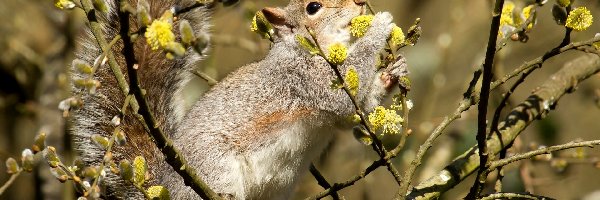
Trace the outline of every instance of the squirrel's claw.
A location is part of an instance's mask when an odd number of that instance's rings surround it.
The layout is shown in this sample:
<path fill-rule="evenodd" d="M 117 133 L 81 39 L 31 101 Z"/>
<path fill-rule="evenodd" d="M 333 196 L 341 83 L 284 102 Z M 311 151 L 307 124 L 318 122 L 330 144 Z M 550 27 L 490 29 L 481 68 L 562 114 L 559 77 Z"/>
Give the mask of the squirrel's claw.
<path fill-rule="evenodd" d="M 407 67 L 406 60 L 401 54 L 396 60 L 394 63 L 390 63 L 383 71 L 381 75 L 381 80 L 383 83 L 384 88 L 388 90 L 398 83 L 399 78 L 407 76 L 409 72 Z"/>

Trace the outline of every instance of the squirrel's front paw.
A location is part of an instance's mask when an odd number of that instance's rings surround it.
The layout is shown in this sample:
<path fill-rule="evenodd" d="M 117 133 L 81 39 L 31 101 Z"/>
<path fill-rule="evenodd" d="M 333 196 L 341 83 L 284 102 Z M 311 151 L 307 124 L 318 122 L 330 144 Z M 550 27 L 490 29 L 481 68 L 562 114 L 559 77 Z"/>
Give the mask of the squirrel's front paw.
<path fill-rule="evenodd" d="M 408 71 L 407 67 L 406 60 L 403 56 L 400 55 L 396 60 L 396 62 L 392 63 L 391 63 L 385 68 L 384 69 L 380 77 L 384 87 L 386 90 L 390 90 L 398 81 L 400 77 L 403 77 L 408 75 Z"/>
<path fill-rule="evenodd" d="M 391 14 L 387 12 L 382 12 L 375 14 L 375 15 L 371 24 L 371 26 L 366 34 L 370 36 L 375 37 L 374 39 L 378 41 L 383 40 L 383 41 L 387 40 L 388 36 L 390 35 L 391 31 L 394 26 L 392 22 L 393 18 Z"/>

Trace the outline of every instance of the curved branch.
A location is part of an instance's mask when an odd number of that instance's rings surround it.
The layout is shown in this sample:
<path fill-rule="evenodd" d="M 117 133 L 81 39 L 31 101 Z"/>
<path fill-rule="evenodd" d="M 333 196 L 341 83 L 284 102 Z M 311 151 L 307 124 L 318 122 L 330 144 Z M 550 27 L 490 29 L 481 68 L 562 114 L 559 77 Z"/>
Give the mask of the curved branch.
<path fill-rule="evenodd" d="M 528 159 L 538 155 L 547 154 L 557 151 L 574 148 L 581 147 L 588 147 L 592 148 L 596 145 L 600 145 L 600 140 L 592 140 L 594 141 L 574 142 L 570 142 L 565 144 L 552 146 L 531 151 L 506 158 L 491 162 L 487 172 L 492 172 L 495 168 L 507 165 L 514 162 L 525 159 Z"/>
<path fill-rule="evenodd" d="M 562 96 L 573 91 L 576 86 L 582 81 L 600 71 L 600 57 L 592 55 L 586 55 L 572 61 L 556 73 L 523 102 L 513 109 L 505 119 L 498 127 L 500 134 L 495 134 L 486 142 L 490 153 L 495 154 L 499 152 L 502 148 L 502 144 L 506 144 L 512 141 L 530 124 L 535 120 L 545 117 L 555 105 Z M 479 158 L 476 145 L 457 158 L 443 170 L 438 173 L 431 178 L 422 182 L 413 189 L 407 196 L 410 199 L 425 199 L 437 197 L 442 193 L 450 189 L 459 183 L 479 167 Z"/>
<path fill-rule="evenodd" d="M 484 197 L 478 200 L 487 200 L 506 199 L 522 199 L 541 200 L 555 200 L 552 198 L 529 194 L 509 193 L 494 193 L 496 194 L 491 194 Z"/>
<path fill-rule="evenodd" d="M 149 130 L 149 133 L 152 137 L 156 145 L 165 156 L 165 160 L 183 179 L 185 184 L 190 187 L 203 199 L 221 199 L 201 178 L 193 167 L 187 167 L 188 165 L 186 160 L 181 152 L 175 148 L 172 142 L 160 128 L 153 114 L 150 110 L 150 106 L 146 100 L 139 83 L 137 69 L 133 66 L 137 63 L 134 51 L 134 47 L 133 42 L 128 34 L 130 27 L 129 28 L 130 13 L 126 11 L 120 10 L 118 13 L 120 25 L 120 29 L 119 33 L 123 40 L 123 52 L 130 84 L 130 91 L 138 102 L 140 108 L 138 112 L 142 117 Z M 121 3 L 125 2 L 127 0 L 121 0 Z"/>
<path fill-rule="evenodd" d="M 9 186 L 11 186 L 16 179 L 21 173 L 23 171 L 19 171 L 16 173 L 12 174 L 8 181 L 3 185 L 2 186 L 1 188 L 0 186 L 0 195 L 2 195 L 6 190 L 7 188 L 8 190 Z"/>

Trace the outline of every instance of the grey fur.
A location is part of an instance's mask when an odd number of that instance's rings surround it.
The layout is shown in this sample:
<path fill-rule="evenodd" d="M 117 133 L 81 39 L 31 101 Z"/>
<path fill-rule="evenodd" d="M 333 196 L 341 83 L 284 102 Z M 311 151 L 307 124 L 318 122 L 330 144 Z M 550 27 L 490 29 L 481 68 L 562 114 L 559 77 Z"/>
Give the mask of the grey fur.
<path fill-rule="evenodd" d="M 136 44 L 136 54 L 139 62 L 142 85 L 148 92 L 148 98 L 159 121 L 165 122 L 163 128 L 188 160 L 189 166 L 195 168 L 212 189 L 223 196 L 236 199 L 286 199 L 299 175 L 307 169 L 312 159 L 319 154 L 329 140 L 332 130 L 355 111 L 348 96 L 341 90 L 332 90 L 329 85 L 336 76 L 325 60 L 318 56 L 313 56 L 297 44 L 295 38 L 297 34 L 309 37 L 303 26 L 308 26 L 317 33 L 317 38 L 324 47 L 336 42 L 348 44 L 349 34 L 346 27 L 352 18 L 364 12 L 364 8 L 356 4 L 359 0 L 321 0 L 326 7 L 311 17 L 303 11 L 308 1 L 292 0 L 288 6 L 278 10 L 285 18 L 285 24 L 276 24 L 274 43 L 264 60 L 241 67 L 215 86 L 193 105 L 186 115 L 176 94 L 189 79 L 189 70 L 194 68 L 199 58 L 192 53 L 185 57 L 174 61 L 165 61 L 164 56 L 152 51 L 143 43 Z M 123 96 L 107 66 L 102 66 L 96 74 L 96 78 L 104 84 L 94 96 L 74 87 L 75 94 L 82 97 L 85 107 L 75 111 L 73 132 L 78 150 L 88 164 L 97 164 L 101 159 L 103 152 L 92 144 L 89 138 L 92 134 L 98 133 L 109 136 L 114 127 L 108 123 L 122 105 Z M 338 68 L 344 73 L 351 65 L 356 69 L 361 80 L 357 97 L 362 107 L 368 111 L 378 104 L 386 90 L 381 81 L 382 70 L 375 70 L 376 56 L 383 48 L 393 26 L 390 13 L 378 13 L 373 20 L 372 26 L 366 34 L 349 47 L 348 60 Z M 173 199 L 200 199 L 163 160 L 162 155 L 147 137 L 139 122 L 130 114 L 123 120 L 123 127 L 127 127 L 128 146 L 115 149 L 116 159 L 131 159 L 138 155 L 144 155 L 149 162 L 151 173 L 150 183 L 167 186 Z M 134 199 L 143 198 L 135 189 L 110 173 L 105 183 L 108 187 L 107 197 Z M 78 52 L 78 58 L 91 62 L 101 53 L 89 33 L 81 42 L 82 47 Z M 205 20 L 207 11 L 199 10 L 181 17 L 190 21 L 198 34 L 207 32 L 208 27 Z M 171 6 L 186 4 L 194 1 L 158 1 L 150 1 L 151 13 L 155 18 Z M 111 23 L 105 32 L 110 39 L 115 35 L 117 24 Z M 115 21 L 114 4 L 105 21 Z M 397 73 L 395 77 L 402 75 L 399 70 L 383 69 L 387 72 Z M 82 78 L 81 74 L 74 73 L 73 78 Z M 112 49 L 118 54 L 120 46 Z"/>

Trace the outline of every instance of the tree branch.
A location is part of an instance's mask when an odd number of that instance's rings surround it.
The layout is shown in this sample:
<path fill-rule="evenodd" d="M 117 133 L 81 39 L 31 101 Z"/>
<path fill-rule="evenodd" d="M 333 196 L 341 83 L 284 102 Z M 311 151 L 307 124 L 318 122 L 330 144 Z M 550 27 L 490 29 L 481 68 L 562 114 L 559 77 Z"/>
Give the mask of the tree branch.
<path fill-rule="evenodd" d="M 82 7 L 85 13 L 90 24 L 89 25 L 93 35 L 104 54 L 108 60 L 109 67 L 113 73 L 122 92 L 125 97 L 129 94 L 129 87 L 119 65 L 116 60 L 112 51 L 110 47 L 112 46 L 107 43 L 102 27 L 101 23 L 97 21 L 97 18 L 95 13 L 96 11 L 93 6 L 91 0 L 81 0 Z M 135 101 L 131 101 L 132 109 L 137 110 L 139 107 Z"/>
<path fill-rule="evenodd" d="M 498 160 L 491 163 L 488 169 L 488 173 L 494 170 L 494 168 L 504 166 L 517 161 L 531 158 L 538 155 L 546 154 L 551 153 L 557 151 L 568 149 L 580 147 L 588 147 L 592 148 L 596 145 L 600 145 L 600 140 L 592 140 L 594 141 L 574 142 L 570 142 L 565 144 L 548 147 L 516 155 L 512 156 L 508 158 Z"/>
<path fill-rule="evenodd" d="M 539 200 L 555 200 L 552 198 L 529 194 L 508 193 L 507 193 L 494 193 L 496 194 L 491 194 L 484 197 L 478 200 L 487 200 L 506 199 L 519 199 L 526 200 L 524 199 Z"/>
<path fill-rule="evenodd" d="M 359 173 L 354 177 L 344 182 L 340 183 L 335 183 L 328 189 L 312 197 L 307 198 L 304 200 L 313 200 L 320 199 L 340 190 L 352 185 L 372 172 L 378 168 L 385 165 L 386 161 L 386 158 L 382 158 L 374 162 L 368 167 L 364 170 Z"/>
<path fill-rule="evenodd" d="M 366 130 L 373 141 L 372 146 L 375 152 L 377 152 L 381 159 L 385 159 L 385 164 L 388 170 L 392 175 L 395 179 L 400 186 L 401 182 L 399 173 L 393 164 L 385 158 L 390 158 L 389 153 L 385 148 L 382 143 L 380 139 L 376 136 L 367 122 L 367 117 L 366 119 L 365 113 L 360 107 L 354 95 L 350 91 L 345 82 L 343 77 L 340 72 L 337 65 L 330 63 L 328 60 L 327 62 L 334 72 L 336 76 L 340 82 L 344 91 L 350 99 L 355 109 L 355 113 L 360 117 L 360 123 Z M 325 59 L 325 54 L 318 41 L 315 34 L 312 30 L 307 27 L 305 27 L 309 33 L 318 49 L 321 56 Z"/>
<path fill-rule="evenodd" d="M 22 170 L 20 170 L 16 173 L 12 174 L 8 181 L 1 186 L 3 187 L 0 187 L 0 197 L 9 187 L 10 186 L 11 186 L 17 178 L 21 174 Z"/>
<path fill-rule="evenodd" d="M 476 138 L 478 144 L 480 161 L 480 166 L 486 166 L 488 163 L 488 153 L 486 149 L 487 127 L 487 111 L 490 89 L 490 85 L 492 81 L 493 66 L 496 50 L 496 44 L 500 25 L 500 21 L 504 0 L 496 0 L 494 8 L 492 21 L 489 33 L 487 48 L 483 69 L 483 75 L 480 94 L 480 101 L 478 105 L 478 126 Z M 478 173 L 478 177 L 475 181 L 466 199 L 475 199 L 480 193 L 486 178 L 483 168 L 481 168 Z"/>
<path fill-rule="evenodd" d="M 505 144 L 512 141 L 530 124 L 536 119 L 540 119 L 546 116 L 562 96 L 573 91 L 579 83 L 600 71 L 600 57 L 593 55 L 585 55 L 568 63 L 541 86 L 526 100 L 513 109 L 505 119 L 499 126 L 500 135 L 494 135 L 487 141 L 487 145 L 491 153 L 495 154 L 501 150 L 501 141 Z M 427 199 L 436 197 L 458 184 L 479 167 L 479 159 L 477 147 L 473 147 L 457 158 L 443 170 L 429 179 L 420 183 L 407 195 L 408 199 Z"/>
<path fill-rule="evenodd" d="M 328 189 L 331 188 L 331 185 L 312 163 L 311 164 L 309 170 L 313 176 L 317 180 L 318 184 L 324 188 L 324 189 Z M 340 198 L 339 193 L 338 195 L 337 191 L 334 191 L 331 195 L 334 200 L 339 200 Z"/>
<path fill-rule="evenodd" d="M 196 171 L 193 167 L 188 167 L 187 162 L 179 150 L 175 149 L 171 140 L 163 133 L 150 110 L 149 105 L 145 98 L 139 83 L 136 67 L 133 66 L 138 63 L 135 59 L 133 43 L 129 35 L 129 19 L 130 13 L 126 11 L 120 10 L 118 13 L 120 24 L 120 29 L 119 33 L 123 39 L 123 52 L 127 68 L 131 89 L 130 91 L 138 102 L 140 108 L 138 111 L 143 117 L 144 121 L 149 129 L 149 133 L 154 139 L 155 143 L 157 146 L 165 156 L 165 160 L 183 179 L 185 184 L 191 188 L 204 199 L 220 199 L 216 193 L 210 189 L 208 185 L 198 176 Z M 121 0 L 121 3 L 126 3 L 125 0 Z"/>

